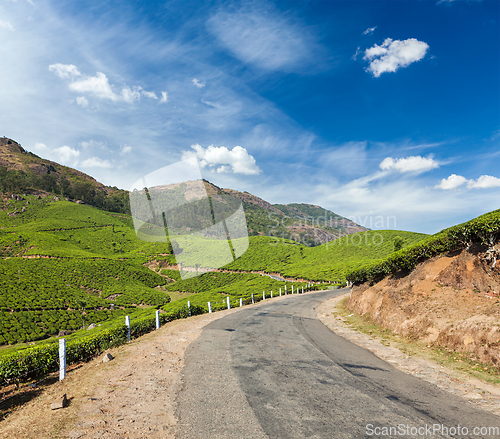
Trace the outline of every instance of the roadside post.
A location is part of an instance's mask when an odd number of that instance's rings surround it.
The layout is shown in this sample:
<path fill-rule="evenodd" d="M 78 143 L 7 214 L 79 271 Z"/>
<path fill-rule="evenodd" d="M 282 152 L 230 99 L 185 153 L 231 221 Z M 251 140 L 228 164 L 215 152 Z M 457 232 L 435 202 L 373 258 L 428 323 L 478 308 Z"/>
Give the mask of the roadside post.
<path fill-rule="evenodd" d="M 208 302 L 208 307 L 209 313 L 212 313 L 211 302 Z"/>
<path fill-rule="evenodd" d="M 254 295 L 255 294 L 251 293 L 252 303 L 252 304 L 256 303 L 254 301 Z"/>
<path fill-rule="evenodd" d="M 240 299 L 240 307 L 242 307 L 243 306 L 242 299 L 241 297 Z"/>
<path fill-rule="evenodd" d="M 156 310 L 156 329 L 159 329 L 160 328 L 160 324 L 159 315 L 160 311 L 158 310 Z"/>
<path fill-rule="evenodd" d="M 129 316 L 125 316 L 125 323 L 127 327 L 127 341 L 130 341 L 131 336 L 130 331 L 130 318 Z"/>
<path fill-rule="evenodd" d="M 190 302 L 189 300 L 187 304 L 189 315 L 191 318 L 191 307 Z"/>
<path fill-rule="evenodd" d="M 228 295 L 227 300 L 227 309 L 230 309 L 230 299 Z"/>
<path fill-rule="evenodd" d="M 66 339 L 60 339 L 59 342 L 59 366 L 60 364 L 59 373 L 59 381 L 61 381 L 65 378 L 66 374 Z"/>

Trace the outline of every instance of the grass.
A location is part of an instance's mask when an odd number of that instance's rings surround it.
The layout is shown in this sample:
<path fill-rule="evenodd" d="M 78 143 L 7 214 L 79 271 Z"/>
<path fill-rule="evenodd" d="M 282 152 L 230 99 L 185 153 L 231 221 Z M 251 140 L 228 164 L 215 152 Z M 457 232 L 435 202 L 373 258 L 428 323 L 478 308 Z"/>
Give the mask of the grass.
<path fill-rule="evenodd" d="M 378 340 L 383 344 L 387 346 L 394 346 L 410 357 L 412 356 L 421 357 L 447 367 L 457 372 L 464 373 L 470 377 L 479 379 L 486 382 L 496 385 L 500 384 L 500 368 L 492 364 L 485 364 L 474 360 L 474 356 L 465 352 L 457 352 L 448 350 L 442 347 L 429 346 L 419 341 L 405 338 L 393 333 L 379 324 L 375 322 L 368 315 L 359 315 L 351 311 L 347 306 L 348 297 L 338 302 L 336 309 L 337 313 L 344 318 L 344 322 L 352 329 L 366 334 Z"/>

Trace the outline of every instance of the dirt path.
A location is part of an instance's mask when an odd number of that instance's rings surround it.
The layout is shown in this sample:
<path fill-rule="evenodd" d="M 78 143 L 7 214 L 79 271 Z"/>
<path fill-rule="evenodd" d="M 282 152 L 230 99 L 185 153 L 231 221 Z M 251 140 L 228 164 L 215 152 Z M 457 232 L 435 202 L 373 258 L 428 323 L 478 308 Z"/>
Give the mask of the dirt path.
<path fill-rule="evenodd" d="M 344 323 L 344 319 L 336 313 L 336 307 L 339 301 L 349 296 L 350 292 L 346 294 L 330 299 L 324 302 L 316 308 L 317 317 L 328 327 L 337 334 L 358 345 L 371 351 L 377 356 L 403 372 L 421 378 L 463 398 L 481 409 L 500 415 L 500 386 L 492 385 L 473 378 L 467 375 L 443 366 L 427 359 L 408 356 L 395 346 L 397 345 L 391 342 L 390 346 L 383 345 L 381 341 L 363 333 L 351 329 Z"/>

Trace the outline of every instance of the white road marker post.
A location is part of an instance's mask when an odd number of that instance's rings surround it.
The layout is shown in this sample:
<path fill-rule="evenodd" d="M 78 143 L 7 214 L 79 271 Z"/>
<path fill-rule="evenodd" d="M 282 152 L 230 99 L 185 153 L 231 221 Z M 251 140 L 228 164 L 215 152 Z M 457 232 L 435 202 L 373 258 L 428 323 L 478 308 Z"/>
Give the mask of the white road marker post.
<path fill-rule="evenodd" d="M 156 310 L 156 329 L 159 329 L 160 328 L 160 324 L 159 315 L 160 311 L 158 310 Z"/>
<path fill-rule="evenodd" d="M 285 295 L 287 295 L 287 287 L 285 283 L 284 290 Z"/>
<path fill-rule="evenodd" d="M 208 307 L 209 313 L 213 313 L 212 312 L 211 302 L 208 302 Z"/>
<path fill-rule="evenodd" d="M 281 293 L 281 287 L 279 290 L 279 296 L 283 295 Z"/>
<path fill-rule="evenodd" d="M 255 294 L 251 293 L 252 303 L 252 304 L 256 303 L 254 301 L 254 295 Z"/>
<path fill-rule="evenodd" d="M 302 286 L 302 294 L 304 294 L 304 286 Z"/>
<path fill-rule="evenodd" d="M 59 366 L 60 364 L 59 373 L 59 381 L 61 381 L 65 378 L 66 374 L 66 340 L 64 339 L 60 339 L 59 342 Z"/>
<path fill-rule="evenodd" d="M 265 291 L 263 291 L 263 300 L 265 300 Z"/>
<path fill-rule="evenodd" d="M 227 300 L 227 309 L 230 309 L 230 299 L 228 295 Z"/>
<path fill-rule="evenodd" d="M 273 297 L 273 293 L 271 289 L 270 297 L 272 300 Z"/>
<path fill-rule="evenodd" d="M 129 316 L 125 316 L 125 323 L 127 327 L 127 341 L 130 341 L 131 337 L 130 330 L 130 318 Z"/>
<path fill-rule="evenodd" d="M 189 315 L 191 318 L 191 305 L 189 300 L 187 304 Z"/>
<path fill-rule="evenodd" d="M 243 306 L 242 299 L 241 297 L 240 299 L 240 307 L 242 307 Z"/>
<path fill-rule="evenodd" d="M 293 283 L 292 285 L 292 289 L 291 293 L 293 296 L 293 291 L 294 291 L 293 287 Z"/>

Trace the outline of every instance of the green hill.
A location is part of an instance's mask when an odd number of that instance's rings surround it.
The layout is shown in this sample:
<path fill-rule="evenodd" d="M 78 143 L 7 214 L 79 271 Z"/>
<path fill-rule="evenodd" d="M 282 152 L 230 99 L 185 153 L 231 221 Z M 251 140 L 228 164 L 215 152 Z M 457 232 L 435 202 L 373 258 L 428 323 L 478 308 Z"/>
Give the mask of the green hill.
<path fill-rule="evenodd" d="M 410 232 L 386 230 L 384 231 L 370 231 L 349 235 L 335 241 L 311 248 L 304 246 L 292 241 L 280 240 L 268 237 L 260 237 L 251 239 L 249 248 L 244 255 L 225 268 L 241 271 L 261 270 L 270 273 L 278 273 L 284 277 L 301 278 L 318 281 L 345 281 L 346 273 L 351 270 L 383 259 L 393 252 L 396 240 L 402 241 L 404 247 L 424 239 L 428 235 Z"/>

